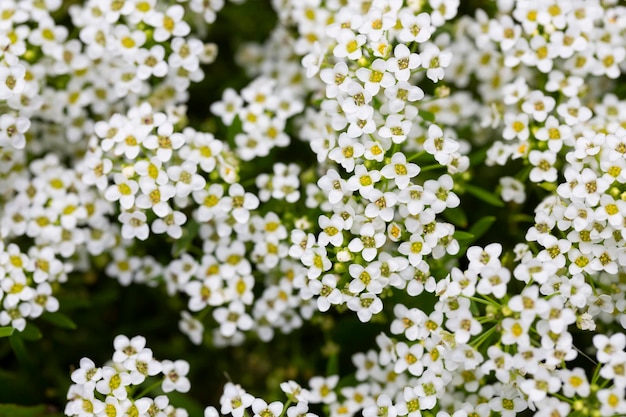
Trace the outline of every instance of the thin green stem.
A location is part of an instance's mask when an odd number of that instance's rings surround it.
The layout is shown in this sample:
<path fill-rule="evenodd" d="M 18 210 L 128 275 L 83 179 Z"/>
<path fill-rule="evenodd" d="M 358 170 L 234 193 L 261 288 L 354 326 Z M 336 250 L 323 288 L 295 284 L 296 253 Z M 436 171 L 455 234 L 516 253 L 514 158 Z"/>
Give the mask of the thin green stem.
<path fill-rule="evenodd" d="M 281 413 L 279 417 L 284 417 L 287 411 L 287 410 L 292 403 L 293 402 L 291 398 L 288 398 L 287 402 L 285 404 Z"/>
<path fill-rule="evenodd" d="M 163 380 L 161 379 L 162 380 L 158 380 L 144 389 L 137 396 L 133 396 L 137 399 L 144 397 L 145 395 L 149 393 L 162 384 Z"/>

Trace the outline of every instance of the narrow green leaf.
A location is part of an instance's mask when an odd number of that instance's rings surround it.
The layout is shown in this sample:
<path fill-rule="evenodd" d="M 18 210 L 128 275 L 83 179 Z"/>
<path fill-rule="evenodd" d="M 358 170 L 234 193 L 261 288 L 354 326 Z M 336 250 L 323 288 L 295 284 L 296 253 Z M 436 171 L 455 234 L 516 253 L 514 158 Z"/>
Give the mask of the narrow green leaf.
<path fill-rule="evenodd" d="M 46 312 L 42 314 L 41 318 L 46 321 L 59 327 L 67 329 L 74 330 L 78 327 L 69 317 L 62 313 L 58 312 L 50 313 L 52 312 Z"/>
<path fill-rule="evenodd" d="M 326 375 L 330 376 L 331 375 L 337 375 L 339 372 L 339 357 L 338 353 L 332 353 L 328 359 L 327 364 L 326 371 Z"/>
<path fill-rule="evenodd" d="M 6 326 L 4 327 L 0 327 L 0 338 L 5 337 L 11 336 L 13 334 L 14 330 L 15 329 L 11 326 Z"/>
<path fill-rule="evenodd" d="M 469 154 L 470 166 L 474 167 L 481 164 L 486 160 L 487 154 L 489 147 L 487 146 L 474 151 Z"/>
<path fill-rule="evenodd" d="M 435 122 L 435 114 L 432 112 L 422 109 L 420 109 L 419 112 L 419 116 L 426 121 L 428 121 L 432 123 Z"/>
<path fill-rule="evenodd" d="M 17 358 L 20 363 L 27 365 L 29 365 L 31 362 L 30 358 L 25 346 L 22 338 L 19 333 L 14 333 L 9 339 L 11 347 Z"/>
<path fill-rule="evenodd" d="M 453 237 L 458 241 L 465 241 L 474 239 L 475 236 L 472 234 L 467 232 L 461 231 L 455 231 Z"/>
<path fill-rule="evenodd" d="M 204 415 L 204 405 L 199 402 L 190 396 L 175 391 L 167 394 L 170 401 L 170 403 L 176 407 L 184 408 L 188 412 L 190 416 L 200 416 Z"/>
<path fill-rule="evenodd" d="M 496 195 L 488 191 L 476 186 L 469 184 L 462 185 L 467 192 L 479 199 L 491 205 L 498 207 L 504 207 L 505 205 L 503 201 Z"/>
<path fill-rule="evenodd" d="M 28 406 L 24 406 L 13 404 L 0 404 L 0 417 L 36 417 L 51 416 L 46 411 L 46 405 Z"/>
<path fill-rule="evenodd" d="M 235 144 L 234 139 L 235 135 L 242 132 L 242 123 L 238 116 L 236 116 L 230 126 L 227 127 L 226 140 L 228 143 L 233 145 Z"/>
<path fill-rule="evenodd" d="M 348 375 L 341 378 L 337 385 L 338 389 L 343 387 L 350 386 L 355 386 L 360 382 L 356 379 L 356 375 L 354 373 Z"/>
<path fill-rule="evenodd" d="M 29 322 L 21 333 L 21 337 L 25 340 L 32 341 L 36 341 L 42 339 L 43 336 L 41 330 L 34 324 Z"/>
<path fill-rule="evenodd" d="M 475 239 L 478 239 L 483 236 L 496 220 L 496 216 L 486 216 L 477 221 L 468 231 L 475 236 Z"/>
<path fill-rule="evenodd" d="M 551 192 L 555 192 L 557 188 L 557 186 L 555 183 L 547 182 L 543 182 L 538 184 L 539 186 L 540 187 L 545 190 Z"/>
<path fill-rule="evenodd" d="M 173 246 L 173 250 L 174 256 L 178 256 L 182 253 L 188 250 L 190 245 L 197 235 L 199 231 L 199 224 L 193 220 L 190 220 L 187 224 L 182 237 L 175 242 Z"/>
<path fill-rule="evenodd" d="M 456 226 L 465 229 L 468 225 L 468 220 L 466 214 L 461 207 L 455 207 L 457 208 L 445 210 L 443 213 L 443 217 L 451 223 Z"/>

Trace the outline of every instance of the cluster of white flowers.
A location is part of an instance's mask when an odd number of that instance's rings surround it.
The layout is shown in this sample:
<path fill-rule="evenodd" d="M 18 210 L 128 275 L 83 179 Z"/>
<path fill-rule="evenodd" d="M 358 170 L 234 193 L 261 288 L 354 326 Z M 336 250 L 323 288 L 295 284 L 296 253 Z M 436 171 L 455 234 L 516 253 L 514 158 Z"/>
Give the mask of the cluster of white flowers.
<path fill-rule="evenodd" d="M 80 366 L 71 375 L 72 384 L 67 393 L 68 402 L 65 411 L 65 415 L 81 417 L 92 416 L 104 417 L 143 416 L 188 417 L 186 409 L 177 408 L 170 404 L 167 394 L 174 391 L 185 393 L 190 390 L 190 382 L 188 378 L 189 364 L 183 360 L 158 360 L 154 358 L 152 350 L 146 347 L 146 339 L 140 335 L 130 338 L 120 334 L 114 341 L 114 353 L 111 360 L 102 366 L 98 366 L 90 359 L 85 357 L 80 360 Z M 165 394 L 153 398 L 145 395 L 160 387 Z"/>
<path fill-rule="evenodd" d="M 209 23 L 224 2 L 190 2 L 186 10 L 183 5 L 154 1 L 88 1 L 68 7 L 56 0 L 39 2 L 7 0 L 0 5 L 0 217 L 0 235 L 4 243 L 0 249 L 1 324 L 24 330 L 26 317 L 37 318 L 45 310 L 53 312 L 59 307 L 53 295 L 70 272 L 88 269 L 87 257 L 107 253 L 124 238 L 147 237 L 146 228 L 138 223 L 147 221 L 138 210 L 150 208 L 160 216 L 152 222 L 152 232 L 180 236 L 185 215 L 166 206 L 169 198 L 183 199 L 205 183 L 205 179 L 195 173 L 196 165 L 206 172 L 213 172 L 221 150 L 221 142 L 211 141 L 210 135 L 187 130 L 188 139 L 176 132 L 170 148 L 179 148 L 186 143 L 176 164 L 152 182 L 163 186 L 162 204 L 153 203 L 151 196 L 162 191 L 144 179 L 135 207 L 133 185 L 128 168 L 121 165 L 152 152 L 155 161 L 143 161 L 144 172 L 158 161 L 167 161 L 169 151 L 165 140 L 180 114 L 178 104 L 187 100 L 189 83 L 205 77 L 200 64 L 212 63 L 217 48 L 194 37 L 194 28 L 184 19 L 185 15 L 202 14 Z M 106 270 L 119 273 L 122 283 L 133 267 L 124 250 L 119 247 L 112 253 L 117 262 Z M 118 201 L 123 210 L 118 217 L 119 223 L 109 221 L 116 208 L 110 201 Z M 235 171 L 225 162 L 216 171 L 230 178 Z M 75 29 L 71 32 L 57 20 L 65 16 Z M 97 192 L 109 182 L 119 186 Z M 131 187 L 132 195 L 122 195 L 125 185 Z M 142 264 L 144 270 L 150 266 L 148 257 Z"/>
<path fill-rule="evenodd" d="M 70 34 L 66 27 L 55 22 L 53 15 L 62 5 L 61 1 L 40 2 L 7 0 L 2 5 L 0 45 L 0 99 L 5 110 L 0 118 L 0 147 L 25 148 L 28 133 L 33 132 L 29 151 L 41 153 L 44 149 L 53 149 L 57 152 L 68 152 L 67 142 L 76 143 L 69 151 L 76 152 L 85 148 L 84 136 L 92 133 L 95 121 L 147 99 L 160 107 L 186 100 L 188 87 L 191 81 L 199 81 L 205 76 L 199 64 L 210 63 L 216 56 L 216 46 L 204 43 L 190 35 L 190 25 L 184 20 L 185 10 L 181 4 L 157 4 L 156 0 L 142 1 L 123 0 L 89 1 L 69 7 L 69 16 L 76 31 Z M 189 3 L 190 12 L 202 13 L 209 20 L 210 13 L 220 9 L 224 2 L 194 2 Z M 35 139 L 41 134 L 47 136 L 45 141 Z"/>
<path fill-rule="evenodd" d="M 106 217 L 113 211 L 112 206 L 101 199 L 98 194 L 84 183 L 76 170 L 63 167 L 58 157 L 49 153 L 45 158 L 33 160 L 26 169 L 15 169 L 3 184 L 1 197 L 4 201 L 0 218 L 0 237 L 6 244 L 0 243 L 0 298 L 2 305 L 0 312 L 0 325 L 12 325 L 16 329 L 22 331 L 26 325 L 26 318 L 37 318 L 44 312 L 56 312 L 60 306 L 52 291 L 68 280 L 68 273 L 81 271 L 90 268 L 77 261 L 83 256 L 100 254 L 109 249 L 115 244 L 115 228 Z M 15 242 L 25 238 L 31 243 L 25 250 Z M 18 150 L 14 153 L 23 155 L 22 151 Z"/>
<path fill-rule="evenodd" d="M 524 410 L 543 416 L 626 415 L 626 279 L 626 105 L 619 82 L 626 67 L 626 8 L 614 0 L 499 0 L 469 14 L 459 14 L 460 0 L 272 0 L 279 21 L 265 44 L 243 46 L 236 57 L 252 80 L 239 91 L 226 87 L 221 100 L 207 105 L 228 137 L 192 128 L 185 113 L 191 83 L 201 81 L 216 55 L 216 46 L 203 41 L 201 21 L 212 23 L 224 0 L 87 0 L 66 10 L 72 32 L 53 18 L 64 2 L 3 0 L 0 6 L 0 250 L 0 325 L 23 331 L 28 320 L 62 308 L 54 297 L 74 272 L 89 270 L 96 255 L 107 262 L 102 272 L 124 284 L 162 285 L 169 296 L 184 296 L 188 311 L 181 312 L 180 329 L 196 344 L 237 345 L 252 333 L 265 342 L 329 311 L 350 312 L 363 323 L 391 316 L 390 331 L 377 337 L 377 349 L 355 355 L 356 381 L 339 383 L 339 375 L 312 378 L 306 390 L 293 381 L 283 384 L 289 404 L 264 402 L 229 382 L 221 402 L 221 413 L 241 417 L 249 407 L 259 417 L 310 416 L 308 404 L 324 404 L 331 416 L 402 416 L 513 416 Z M 67 415 L 185 415 L 169 406 L 166 397 L 130 399 L 128 388 L 162 372 L 165 376 L 163 390 L 188 390 L 185 363 L 155 362 L 143 338 L 117 338 L 112 365 L 99 368 L 86 359 L 72 376 Z M 495 213 L 503 216 L 499 224 L 527 233 L 471 247 Z M 465 196 L 486 205 L 475 209 L 462 202 Z M 147 243 L 166 249 L 149 255 Z M 206 417 L 218 416 L 217 409 L 207 407 Z"/>

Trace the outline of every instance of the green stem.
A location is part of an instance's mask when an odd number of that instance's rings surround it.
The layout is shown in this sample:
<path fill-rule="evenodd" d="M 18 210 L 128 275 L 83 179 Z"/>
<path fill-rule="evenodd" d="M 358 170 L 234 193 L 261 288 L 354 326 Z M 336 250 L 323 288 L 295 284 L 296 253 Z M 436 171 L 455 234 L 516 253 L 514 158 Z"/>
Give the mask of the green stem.
<path fill-rule="evenodd" d="M 407 158 L 407 162 L 409 162 L 413 161 L 426 154 L 428 152 L 424 151 L 421 151 L 414 154 Z"/>
<path fill-rule="evenodd" d="M 496 325 L 492 327 L 472 341 L 469 342 L 470 346 L 474 347 L 474 349 L 478 350 L 478 347 L 488 339 L 495 330 L 496 332 Z"/>
<path fill-rule="evenodd" d="M 596 384 L 600 376 L 599 374 L 601 366 L 598 364 L 597 363 L 596 368 L 592 377 L 592 379 L 590 383 L 591 385 Z"/>
<path fill-rule="evenodd" d="M 158 387 L 162 384 L 163 380 L 161 379 L 162 380 L 158 380 L 152 384 L 147 387 L 138 394 L 135 398 L 136 399 L 138 399 L 143 397 L 147 394 L 154 390 L 154 389 Z"/>
<path fill-rule="evenodd" d="M 499 303 L 495 303 L 493 300 L 489 299 L 476 297 L 475 296 L 466 297 L 472 301 L 479 303 L 481 303 L 487 305 L 492 305 L 499 308 L 500 306 L 500 304 Z"/>
<path fill-rule="evenodd" d="M 550 395 L 555 397 L 561 400 L 570 404 L 574 404 L 574 400 L 572 399 L 557 393 L 551 393 Z"/>
<path fill-rule="evenodd" d="M 445 167 L 439 164 L 434 164 L 432 165 L 431 165 L 421 168 L 420 173 L 422 173 L 439 169 L 444 169 Z"/>
<path fill-rule="evenodd" d="M 288 398 L 287 402 L 285 404 L 281 413 L 279 417 L 284 417 L 287 411 L 287 410 L 292 403 L 293 402 L 291 398 Z"/>

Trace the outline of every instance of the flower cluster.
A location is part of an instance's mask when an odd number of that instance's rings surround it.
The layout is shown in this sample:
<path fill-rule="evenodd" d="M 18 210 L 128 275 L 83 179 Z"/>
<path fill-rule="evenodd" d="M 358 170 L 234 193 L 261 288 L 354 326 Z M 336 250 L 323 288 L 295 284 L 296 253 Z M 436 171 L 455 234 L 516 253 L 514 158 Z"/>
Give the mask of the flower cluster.
<path fill-rule="evenodd" d="M 100 254 L 114 246 L 116 238 L 115 228 L 107 218 L 113 208 L 82 181 L 77 171 L 61 166 L 59 158 L 52 153 L 44 158 L 33 160 L 27 169 L 12 171 L 2 195 L 5 200 L 0 221 L 0 236 L 5 244 L 0 244 L 0 298 L 2 302 L 0 313 L 0 325 L 10 325 L 20 331 L 24 330 L 27 318 L 37 318 L 45 312 L 57 312 L 59 304 L 53 292 L 68 280 L 68 273 L 83 271 L 88 268 L 75 261 L 81 257 Z M 16 242 L 20 239 L 28 239 L 31 243 L 25 251 Z"/>
<path fill-rule="evenodd" d="M 164 295 L 185 300 L 178 327 L 197 345 L 239 345 L 249 336 L 268 341 L 323 316 L 329 328 L 340 315 L 360 326 L 376 320 L 390 326 L 366 350 L 353 356 L 355 374 L 342 379 L 338 370 L 310 379 L 307 389 L 290 380 L 280 385 L 289 401 L 269 403 L 228 382 L 219 413 L 242 417 L 248 408 L 258 417 L 313 417 L 308 405 L 334 416 L 512 416 L 525 412 L 543 416 L 626 415 L 626 254 L 626 103 L 621 73 L 626 69 L 626 7 L 613 0 L 498 0 L 468 13 L 459 0 L 272 0 L 279 20 L 265 43 L 243 45 L 235 58 L 249 77 L 240 90 L 224 88 L 204 124 L 186 113 L 192 84 L 203 80 L 218 51 L 206 38 L 202 22 L 214 23 L 223 0 L 89 0 L 63 8 L 60 0 L 30 1 L 3 0 L 0 15 L 0 325 L 24 331 L 28 320 L 63 309 L 56 299 L 65 282 L 90 269 L 126 284 L 161 285 Z M 155 361 L 143 338 L 117 337 L 112 364 L 99 368 L 87 358 L 73 374 L 66 415 L 186 415 L 168 404 L 167 397 L 143 398 L 132 387 L 163 373 L 162 390 L 188 391 L 186 362 Z M 218 410 L 209 406 L 204 416 L 217 417 Z"/>
<path fill-rule="evenodd" d="M 130 339 L 126 336 L 120 335 L 114 339 L 114 353 L 111 360 L 103 366 L 96 366 L 92 360 L 85 357 L 80 360 L 80 367 L 72 372 L 71 377 L 73 383 L 67 393 L 68 402 L 64 412 L 68 416 L 105 416 L 110 417 L 133 416 L 149 416 L 188 417 L 186 409 L 173 407 L 170 403 L 167 394 L 174 391 L 184 393 L 190 390 L 190 382 L 186 375 L 189 371 L 189 364 L 183 360 L 158 360 L 154 358 L 152 350 L 146 347 L 146 339 L 140 335 Z M 160 387 L 164 395 L 159 395 L 153 398 L 145 395 Z"/>

